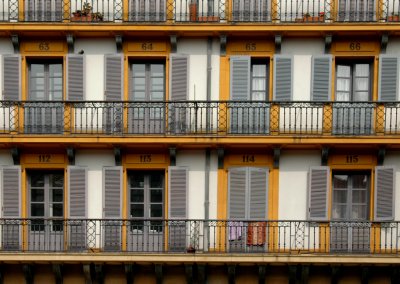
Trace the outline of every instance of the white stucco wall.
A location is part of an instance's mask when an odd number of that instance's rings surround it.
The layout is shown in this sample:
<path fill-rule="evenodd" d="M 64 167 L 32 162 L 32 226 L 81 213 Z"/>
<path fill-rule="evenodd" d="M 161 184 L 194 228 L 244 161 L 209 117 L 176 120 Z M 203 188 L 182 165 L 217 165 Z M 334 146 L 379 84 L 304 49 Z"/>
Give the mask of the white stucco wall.
<path fill-rule="evenodd" d="M 115 40 L 111 39 L 76 39 L 74 49 L 76 53 L 83 50 L 86 62 L 85 67 L 85 80 L 86 100 L 104 100 L 104 54 L 114 54 L 117 52 L 116 47 Z"/>
<path fill-rule="evenodd" d="M 204 200 L 205 178 L 205 151 L 189 150 L 185 150 L 183 151 L 178 151 L 176 159 L 176 166 L 184 166 L 188 167 L 189 182 L 188 183 L 188 219 L 199 219 L 204 218 Z"/>
<path fill-rule="evenodd" d="M 108 166 L 115 166 L 115 158 L 114 154 L 112 150 L 91 150 L 84 149 L 76 151 L 75 161 L 75 165 L 80 166 L 87 166 L 88 170 L 88 218 L 103 218 L 102 212 L 103 204 L 102 198 L 103 194 L 103 167 Z"/>
<path fill-rule="evenodd" d="M 308 182 L 308 173 L 311 166 L 320 166 L 321 160 L 321 156 L 319 151 L 284 150 L 281 153 L 279 167 L 279 202 L 278 219 L 282 220 L 286 219 L 291 220 L 306 220 L 307 214 L 307 200 L 308 192 L 307 188 Z"/>

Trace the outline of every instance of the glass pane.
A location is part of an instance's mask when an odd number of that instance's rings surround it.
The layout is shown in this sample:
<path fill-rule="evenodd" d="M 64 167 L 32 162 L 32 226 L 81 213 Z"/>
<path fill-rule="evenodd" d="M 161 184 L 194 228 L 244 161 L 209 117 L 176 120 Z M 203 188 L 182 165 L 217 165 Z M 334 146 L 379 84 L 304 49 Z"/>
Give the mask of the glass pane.
<path fill-rule="evenodd" d="M 151 95 L 151 101 L 163 101 L 164 99 L 164 92 L 159 92 L 155 91 L 157 92 L 152 92 Z"/>
<path fill-rule="evenodd" d="M 369 89 L 369 82 L 368 78 L 357 78 L 355 81 L 355 90 L 358 91 L 368 91 Z"/>
<path fill-rule="evenodd" d="M 55 174 L 50 176 L 51 182 L 51 186 L 54 187 L 63 187 L 64 185 L 64 179 L 62 174 Z"/>
<path fill-rule="evenodd" d="M 131 190 L 131 202 L 135 203 L 138 202 L 144 202 L 144 190 L 142 189 L 133 189 L 135 190 Z"/>
<path fill-rule="evenodd" d="M 139 173 L 135 173 L 137 174 L 130 176 L 130 186 L 133 188 L 144 188 L 144 175 Z"/>
<path fill-rule="evenodd" d="M 162 64 L 151 64 L 150 67 L 151 76 L 153 77 L 155 76 L 160 77 L 164 77 L 164 65 Z"/>
<path fill-rule="evenodd" d="M 346 205 L 333 204 L 332 214 L 332 218 L 335 219 L 345 219 L 346 217 Z"/>
<path fill-rule="evenodd" d="M 144 217 L 144 205 L 142 204 L 131 204 L 131 217 Z"/>
<path fill-rule="evenodd" d="M 44 78 L 32 78 L 31 81 L 30 90 L 34 90 L 32 91 L 38 90 L 42 90 L 43 92 L 44 88 Z"/>
<path fill-rule="evenodd" d="M 253 71 L 253 77 L 266 77 L 266 66 L 265 64 L 255 65 L 256 64 L 252 65 Z"/>
<path fill-rule="evenodd" d="M 345 77 L 350 78 L 350 70 L 351 70 L 350 66 L 341 65 L 337 65 L 337 76 L 340 77 Z"/>
<path fill-rule="evenodd" d="M 252 92 L 252 100 L 257 101 L 264 101 L 266 100 L 266 96 L 265 92 Z"/>
<path fill-rule="evenodd" d="M 151 204 L 151 213 L 150 217 L 162 217 L 162 204 Z"/>
<path fill-rule="evenodd" d="M 369 75 L 369 64 L 356 64 L 355 67 L 355 75 L 358 77 L 362 76 L 363 77 L 368 77 Z"/>
<path fill-rule="evenodd" d="M 63 202 L 63 190 L 62 188 L 60 189 L 59 188 L 51 190 L 53 191 L 53 198 L 52 202 Z"/>
<path fill-rule="evenodd" d="M 141 77 L 136 77 L 138 78 L 133 78 L 133 86 L 134 90 L 145 90 L 145 78 Z"/>
<path fill-rule="evenodd" d="M 31 217 L 44 217 L 44 204 L 42 203 L 38 204 L 31 204 Z"/>
<path fill-rule="evenodd" d="M 266 80 L 262 78 L 253 78 L 252 83 L 252 90 L 254 90 L 265 91 L 266 87 Z"/>
<path fill-rule="evenodd" d="M 145 75 L 145 65 L 143 64 L 132 64 L 133 76 L 135 77 L 139 76 L 144 77 Z"/>
<path fill-rule="evenodd" d="M 354 175 L 352 178 L 353 188 L 359 188 L 366 189 L 367 187 L 367 183 L 368 179 L 367 175 Z"/>
<path fill-rule="evenodd" d="M 63 204 L 58 204 L 59 203 L 51 205 L 53 206 L 52 215 L 51 217 L 62 217 L 63 215 Z"/>
<path fill-rule="evenodd" d="M 30 67 L 31 76 L 34 77 L 41 76 L 39 77 L 44 77 L 44 64 L 31 64 Z"/>
<path fill-rule="evenodd" d="M 366 205 L 353 205 L 352 208 L 352 214 L 351 218 L 354 219 L 360 219 L 365 220 L 367 219 L 366 208 L 367 208 Z"/>
<path fill-rule="evenodd" d="M 36 174 L 31 176 L 31 187 L 44 187 L 44 175 L 40 174 Z"/>
<path fill-rule="evenodd" d="M 365 190 L 353 190 L 352 193 L 352 202 L 355 203 L 361 203 L 366 204 L 367 200 L 367 191 Z"/>
<path fill-rule="evenodd" d="M 164 79 L 162 78 L 151 78 L 151 89 L 154 91 L 163 91 L 164 89 Z"/>
<path fill-rule="evenodd" d="M 31 191 L 31 201 L 34 202 L 43 202 L 44 200 L 44 190 L 41 188 L 32 188 Z"/>
<path fill-rule="evenodd" d="M 150 190 L 150 202 L 153 203 L 160 202 L 161 204 L 163 196 L 162 191 L 163 190 L 156 190 L 152 189 L 154 190 Z"/>
<path fill-rule="evenodd" d="M 53 91 L 55 92 L 50 92 L 49 96 L 49 100 L 62 100 L 62 91 Z"/>
<path fill-rule="evenodd" d="M 334 190 L 333 194 L 334 194 L 333 198 L 333 202 L 336 203 L 346 203 L 347 201 L 347 190 Z"/>
<path fill-rule="evenodd" d="M 62 64 L 50 64 L 49 67 L 49 72 L 50 77 L 62 77 Z"/>
<path fill-rule="evenodd" d="M 369 92 L 357 92 L 354 94 L 354 98 L 353 100 L 357 102 L 364 101 L 369 101 Z"/>
<path fill-rule="evenodd" d="M 154 174 L 150 174 L 150 187 L 153 188 L 163 188 L 163 178 L 161 174 L 160 174 L 152 173 Z"/>
<path fill-rule="evenodd" d="M 334 175 L 333 182 L 333 187 L 336 188 L 346 188 L 347 190 L 348 184 L 348 175 Z"/>

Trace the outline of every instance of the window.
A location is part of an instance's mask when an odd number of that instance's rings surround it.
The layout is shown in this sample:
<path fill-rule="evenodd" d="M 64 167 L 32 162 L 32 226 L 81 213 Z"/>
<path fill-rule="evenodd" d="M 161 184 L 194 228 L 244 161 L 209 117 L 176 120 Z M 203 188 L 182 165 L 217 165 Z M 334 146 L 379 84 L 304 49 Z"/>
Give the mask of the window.
<path fill-rule="evenodd" d="M 375 20 L 375 6 L 376 8 L 375 0 L 339 0 L 339 21 L 371 21 Z"/>
<path fill-rule="evenodd" d="M 63 67 L 62 60 L 55 59 L 43 61 L 33 60 L 28 61 L 28 98 L 29 102 L 25 104 L 25 131 L 28 133 L 60 133 L 63 129 L 63 104 L 55 102 L 63 100 Z"/>
<path fill-rule="evenodd" d="M 133 171 L 128 174 L 129 198 L 129 202 L 128 207 L 131 223 L 128 240 L 129 250 L 140 251 L 163 251 L 163 238 L 164 224 L 162 220 L 164 209 L 164 172 L 158 171 L 149 172 L 141 171 Z"/>
<path fill-rule="evenodd" d="M 141 21 L 139 22 L 148 21 L 154 22 L 157 21 L 165 21 L 166 13 L 166 2 L 168 1 L 162 0 L 129 0 L 129 21 Z"/>
<path fill-rule="evenodd" d="M 364 225 L 356 221 L 367 221 L 369 217 L 369 203 L 370 181 L 370 174 L 367 172 L 333 172 L 332 191 L 332 210 L 331 249 L 334 251 L 369 251 L 370 233 L 370 228 L 369 223 Z"/>
<path fill-rule="evenodd" d="M 25 2 L 26 8 L 26 21 L 62 21 L 62 0 L 28 0 Z"/>
<path fill-rule="evenodd" d="M 255 251 L 259 250 L 263 251 L 266 247 L 267 228 L 266 223 L 259 220 L 266 220 L 268 214 L 267 206 L 269 169 L 265 168 L 242 167 L 240 168 L 231 168 L 229 171 L 228 200 L 228 230 L 227 235 L 229 243 L 229 247 L 230 251 Z M 245 223 L 244 220 L 250 220 Z"/>
<path fill-rule="evenodd" d="M 260 134 L 269 132 L 269 104 L 266 103 L 269 99 L 269 60 L 265 58 L 251 58 L 248 56 L 231 56 L 231 83 L 230 98 L 232 102 L 229 104 L 231 118 L 230 129 L 231 133 L 243 134 L 247 133 Z"/>
<path fill-rule="evenodd" d="M 62 220 L 64 215 L 64 175 L 63 171 L 30 171 L 28 176 L 29 216 L 31 219 L 31 224 L 29 227 L 29 250 L 56 250 L 63 249 L 64 244 L 63 241 L 63 224 Z M 60 222 L 56 220 L 60 218 Z"/>
<path fill-rule="evenodd" d="M 252 0 L 248 1 L 244 0 L 233 0 L 232 6 L 233 8 L 232 12 L 232 16 L 233 21 L 249 22 L 248 21 L 254 22 L 261 21 L 259 22 L 267 21 L 271 20 L 270 10 L 271 12 L 270 4 L 270 0 L 265 1 L 257 0 Z"/>
<path fill-rule="evenodd" d="M 161 61 L 156 61 L 152 62 L 132 62 L 130 72 L 131 76 L 130 81 L 130 99 L 134 102 L 129 109 L 129 131 L 132 133 L 144 133 L 148 134 L 159 133 L 164 133 L 164 119 L 165 107 L 163 102 L 165 99 L 165 64 Z"/>
<path fill-rule="evenodd" d="M 372 66 L 368 61 L 346 62 L 341 62 L 339 59 L 336 68 L 336 91 L 335 98 L 339 103 L 334 103 L 333 116 L 334 121 L 333 128 L 333 134 L 342 134 L 363 135 L 372 133 L 372 117 L 374 106 L 366 102 L 371 101 L 371 94 L 372 86 L 371 82 Z M 344 103 L 346 102 L 354 102 L 352 103 Z"/>

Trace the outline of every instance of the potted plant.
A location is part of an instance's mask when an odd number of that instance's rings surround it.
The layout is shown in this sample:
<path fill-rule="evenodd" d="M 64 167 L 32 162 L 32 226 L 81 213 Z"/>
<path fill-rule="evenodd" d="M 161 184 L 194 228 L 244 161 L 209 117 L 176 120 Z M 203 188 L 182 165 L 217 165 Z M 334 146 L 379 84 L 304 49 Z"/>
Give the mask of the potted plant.
<path fill-rule="evenodd" d="M 190 21 L 197 21 L 197 0 L 191 0 L 190 4 L 189 5 L 189 17 Z"/>
<path fill-rule="evenodd" d="M 92 7 L 90 3 L 88 2 L 84 2 L 82 6 L 82 10 L 77 10 L 71 14 L 73 14 L 73 16 L 71 19 L 71 21 L 102 21 L 103 19 L 103 14 L 99 12 L 92 12 Z"/>
<path fill-rule="evenodd" d="M 399 20 L 399 14 L 394 12 L 392 12 L 390 16 L 389 15 L 387 21 L 390 22 L 398 22 Z"/>

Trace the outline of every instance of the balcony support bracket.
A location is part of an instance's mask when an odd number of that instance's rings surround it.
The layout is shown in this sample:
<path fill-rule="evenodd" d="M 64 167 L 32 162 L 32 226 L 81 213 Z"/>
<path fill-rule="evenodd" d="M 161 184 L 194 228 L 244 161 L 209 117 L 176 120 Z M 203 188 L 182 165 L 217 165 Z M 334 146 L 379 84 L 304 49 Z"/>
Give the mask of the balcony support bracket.
<path fill-rule="evenodd" d="M 333 35 L 329 34 L 325 36 L 325 54 L 329 54 L 330 52 L 332 41 L 332 36 Z"/>
<path fill-rule="evenodd" d="M 279 169 L 279 164 L 281 151 L 280 148 L 274 148 L 273 151 L 273 168 L 275 169 Z"/>
<path fill-rule="evenodd" d="M 218 163 L 218 169 L 223 169 L 224 167 L 224 159 L 225 153 L 224 148 L 219 148 L 217 149 Z"/>
<path fill-rule="evenodd" d="M 117 53 L 121 53 L 122 51 L 123 40 L 123 36 L 121 35 L 115 35 L 116 49 L 117 47 Z"/>
<path fill-rule="evenodd" d="M 222 56 L 226 56 L 226 52 L 227 36 L 225 35 L 220 35 L 220 55 Z"/>
<path fill-rule="evenodd" d="M 68 49 L 68 53 L 70 54 L 74 53 L 74 38 L 72 34 L 68 34 L 67 33 L 66 38 Z"/>
<path fill-rule="evenodd" d="M 301 270 L 302 275 L 301 276 L 301 283 L 309 283 L 308 279 L 309 277 L 309 271 L 310 267 L 309 265 L 305 265 L 303 266 L 302 267 L 302 272 Z"/>
<path fill-rule="evenodd" d="M 275 35 L 275 52 L 276 54 L 280 54 L 281 53 L 281 49 L 282 37 L 279 33 L 278 35 Z"/>
<path fill-rule="evenodd" d="M 378 166 L 382 166 L 384 163 L 385 156 L 386 152 L 386 149 L 384 147 L 380 147 L 378 150 L 377 157 L 377 164 Z"/>
<path fill-rule="evenodd" d="M 236 267 L 236 265 L 228 265 L 227 269 L 228 271 L 228 283 L 231 284 L 235 284 Z"/>
<path fill-rule="evenodd" d="M 171 53 L 176 53 L 177 51 L 177 36 L 175 35 L 170 35 L 170 41 L 171 49 Z"/>
<path fill-rule="evenodd" d="M 122 151 L 120 147 L 114 147 L 115 164 L 117 166 L 121 166 L 122 164 Z"/>
<path fill-rule="evenodd" d="M 11 149 L 11 153 L 13 161 L 13 164 L 16 165 L 20 165 L 20 152 L 19 148 L 15 147 Z"/>
<path fill-rule="evenodd" d="M 331 284 L 337 284 L 339 282 L 340 270 L 340 266 L 332 266 L 331 269 Z"/>
<path fill-rule="evenodd" d="M 170 166 L 176 166 L 176 149 L 175 147 L 171 147 L 172 148 L 169 148 L 170 164 Z"/>
<path fill-rule="evenodd" d="M 361 284 L 367 284 L 369 283 L 370 269 L 369 267 L 362 267 L 361 276 Z"/>
<path fill-rule="evenodd" d="M 321 164 L 322 166 L 326 166 L 328 165 L 329 151 L 329 147 L 323 147 L 321 151 Z"/>
<path fill-rule="evenodd" d="M 68 147 L 66 150 L 67 154 L 68 162 L 69 165 L 75 165 L 75 149 L 71 147 Z"/>
<path fill-rule="evenodd" d="M 83 273 L 85 277 L 85 283 L 92 283 L 91 271 L 90 267 L 92 266 L 89 264 L 84 264 L 83 267 Z"/>
<path fill-rule="evenodd" d="M 381 39 L 381 53 L 384 54 L 386 53 L 386 49 L 388 42 L 389 38 L 388 34 L 382 34 Z"/>
<path fill-rule="evenodd" d="M 94 266 L 95 278 L 97 282 L 95 283 L 103 284 L 104 282 L 104 272 L 103 265 L 101 264 L 95 264 Z"/>
<path fill-rule="evenodd" d="M 163 272 L 162 265 L 160 264 L 155 264 L 155 272 L 156 280 L 156 284 L 162 284 L 163 280 Z"/>
<path fill-rule="evenodd" d="M 28 264 L 24 264 L 23 267 L 22 267 L 25 280 L 25 283 L 28 284 L 33 284 L 34 276 L 34 270 L 32 265 Z"/>
<path fill-rule="evenodd" d="M 193 284 L 193 264 L 185 264 L 185 268 L 186 282 L 188 284 Z"/>
<path fill-rule="evenodd" d="M 204 284 L 208 283 L 206 281 L 206 264 L 198 264 L 197 267 L 198 279 L 198 283 L 200 284 Z"/>
<path fill-rule="evenodd" d="M 398 266 L 393 266 L 392 269 L 391 278 L 391 282 L 392 284 L 399 283 L 400 279 L 400 270 Z"/>
<path fill-rule="evenodd" d="M 263 284 L 265 283 L 266 275 L 266 266 L 264 265 L 259 265 L 258 268 L 258 280 L 259 278 L 258 282 L 259 284 Z"/>
<path fill-rule="evenodd" d="M 294 284 L 296 283 L 298 268 L 296 265 L 291 265 L 288 267 L 289 271 L 289 284 Z"/>
<path fill-rule="evenodd" d="M 14 50 L 14 53 L 17 54 L 19 53 L 20 49 L 20 44 L 18 35 L 14 34 L 12 36 L 11 34 L 11 39 Z"/>
<path fill-rule="evenodd" d="M 133 283 L 134 277 L 134 270 L 135 268 L 133 264 L 125 264 L 124 266 L 126 278 L 126 282 L 129 283 Z"/>
<path fill-rule="evenodd" d="M 60 264 L 53 264 L 52 267 L 53 272 L 55 276 L 56 284 L 62 284 L 63 282 L 62 269 L 62 265 Z"/>

